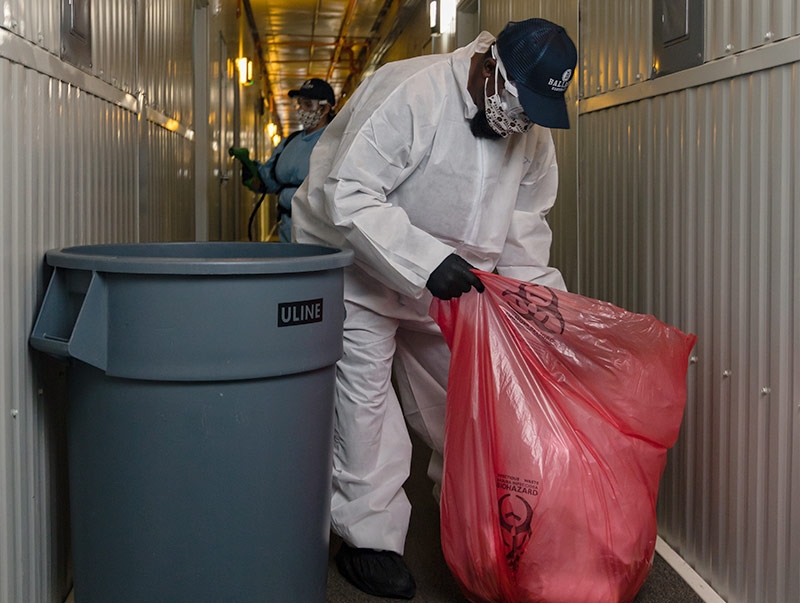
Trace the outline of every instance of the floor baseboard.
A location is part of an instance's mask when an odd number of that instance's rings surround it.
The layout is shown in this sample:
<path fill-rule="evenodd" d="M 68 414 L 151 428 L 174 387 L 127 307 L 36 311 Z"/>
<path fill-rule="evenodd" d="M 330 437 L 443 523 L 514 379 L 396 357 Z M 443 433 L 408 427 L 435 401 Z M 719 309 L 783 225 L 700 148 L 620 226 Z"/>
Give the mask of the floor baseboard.
<path fill-rule="evenodd" d="M 725 601 L 684 559 L 659 536 L 656 543 L 656 551 L 675 571 L 703 600 L 706 603 L 725 603 Z"/>

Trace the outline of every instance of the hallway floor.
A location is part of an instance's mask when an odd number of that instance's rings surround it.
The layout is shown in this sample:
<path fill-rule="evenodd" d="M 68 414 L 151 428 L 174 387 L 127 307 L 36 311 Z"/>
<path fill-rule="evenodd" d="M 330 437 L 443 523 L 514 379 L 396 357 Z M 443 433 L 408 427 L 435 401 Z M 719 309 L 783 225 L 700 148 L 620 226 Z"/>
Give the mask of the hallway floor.
<path fill-rule="evenodd" d="M 412 502 L 413 508 L 406 548 L 405 559 L 416 579 L 418 590 L 413 603 L 466 603 L 467 599 L 463 596 L 445 563 L 440 544 L 438 510 L 431 493 L 431 483 L 424 472 L 427 462 L 425 447 L 415 442 L 415 455 L 412 461 L 412 474 L 406 486 L 406 491 Z M 650 576 L 637 596 L 634 603 L 703 603 L 701 599 L 657 553 Z M 391 600 L 366 595 L 345 581 L 339 574 L 333 561 L 333 555 L 338 549 L 341 540 L 332 536 L 328 573 L 328 603 L 373 603 L 386 602 Z"/>

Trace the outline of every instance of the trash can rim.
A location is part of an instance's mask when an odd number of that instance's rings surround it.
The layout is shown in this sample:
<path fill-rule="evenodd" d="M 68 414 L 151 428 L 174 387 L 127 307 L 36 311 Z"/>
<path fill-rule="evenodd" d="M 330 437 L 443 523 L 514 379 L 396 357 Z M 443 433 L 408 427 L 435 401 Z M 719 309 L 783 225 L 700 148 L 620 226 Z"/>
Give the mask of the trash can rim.
<path fill-rule="evenodd" d="M 89 270 L 101 272 L 135 274 L 210 275 L 233 274 L 277 274 L 311 272 L 345 267 L 353 263 L 353 251 L 320 245 L 289 243 L 245 242 L 168 242 L 157 243 L 101 244 L 69 247 L 51 250 L 46 253 L 46 260 L 49 265 L 62 268 Z"/>

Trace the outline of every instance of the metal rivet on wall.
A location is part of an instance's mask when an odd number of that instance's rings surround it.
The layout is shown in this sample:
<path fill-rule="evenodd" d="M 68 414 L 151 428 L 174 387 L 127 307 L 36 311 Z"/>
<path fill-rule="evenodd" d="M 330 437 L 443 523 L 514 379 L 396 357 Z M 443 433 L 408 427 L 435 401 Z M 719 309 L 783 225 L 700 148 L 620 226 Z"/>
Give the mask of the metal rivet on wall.
<path fill-rule="evenodd" d="M 692 364 L 696 364 L 698 361 L 698 356 L 694 355 L 689 358 L 689 362 Z"/>
<path fill-rule="evenodd" d="M 774 37 L 774 33 L 770 31 L 764 35 L 764 40 L 767 41 L 771 41 Z"/>
<path fill-rule="evenodd" d="M 732 375 L 732 371 L 728 369 L 727 369 L 722 372 L 723 377 L 729 377 Z"/>
<path fill-rule="evenodd" d="M 734 49 L 734 45 L 729 43 L 725 47 L 725 51 L 728 52 L 732 52 Z"/>
<path fill-rule="evenodd" d="M 761 395 L 767 395 L 771 393 L 771 388 L 767 387 L 762 387 L 760 390 Z"/>

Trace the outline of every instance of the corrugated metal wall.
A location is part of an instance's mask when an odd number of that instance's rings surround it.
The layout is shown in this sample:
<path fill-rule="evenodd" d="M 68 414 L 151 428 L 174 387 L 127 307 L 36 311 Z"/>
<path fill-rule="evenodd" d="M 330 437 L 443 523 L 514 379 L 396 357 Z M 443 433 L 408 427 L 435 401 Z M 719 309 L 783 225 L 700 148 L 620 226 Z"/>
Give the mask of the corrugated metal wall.
<path fill-rule="evenodd" d="M 652 3 L 638 0 L 597 0 L 590 2 L 581 2 L 581 95 L 585 98 L 642 82 L 650 78 L 652 67 Z M 705 61 L 717 59 L 783 39 L 800 33 L 800 5 L 794 0 L 706 0 Z M 571 6 L 575 2 L 564 2 Z"/>
<path fill-rule="evenodd" d="M 143 111 L 140 154 L 141 212 L 139 237 L 141 241 L 186 241 L 194 239 L 195 221 L 194 176 L 192 130 L 194 126 L 193 105 L 193 21 L 194 1 L 175 2 L 171 0 L 150 0 L 138 4 L 139 21 L 132 35 L 138 35 L 138 88 Z"/>
<path fill-rule="evenodd" d="M 128 111 L 19 64 L 0 58 L 0 208 L 0 289 L 3 295 L 0 310 L 0 535 L 0 602 L 61 602 L 68 589 L 66 499 L 63 430 L 63 377 L 56 377 L 58 365 L 29 353 L 28 336 L 45 286 L 44 251 L 56 247 L 102 241 L 135 240 L 137 227 L 137 118 Z M 5 44 L 10 34 L 0 33 Z"/>
<path fill-rule="evenodd" d="M 424 54 L 430 54 L 432 50 L 429 15 L 427 2 L 420 2 L 413 13 L 409 17 L 397 39 L 382 57 L 381 64 Z"/>
<path fill-rule="evenodd" d="M 559 199 L 549 219 L 554 231 L 552 262 L 563 270 L 570 288 L 642 312 L 650 312 L 699 336 L 689 374 L 689 397 L 681 437 L 671 453 L 662 483 L 658 510 L 660 535 L 727 600 L 733 603 L 790 603 L 800 600 L 800 324 L 800 180 L 800 6 L 794 0 L 706 1 L 706 66 L 649 82 L 652 62 L 652 3 L 627 0 L 564 2 L 482 1 L 482 28 L 497 32 L 507 20 L 538 15 L 562 23 L 574 38 L 580 13 L 579 90 L 570 89 L 579 114 L 571 131 L 555 133 L 561 175 Z"/>
<path fill-rule="evenodd" d="M 28 337 L 50 274 L 43 261 L 44 252 L 50 248 L 105 242 L 191 240 L 194 236 L 194 175 L 192 40 L 193 2 L 112 0 L 92 3 L 92 65 L 89 74 L 59 61 L 61 4 L 60 0 L 7 0 L 0 4 L 0 169 L 0 353 L 0 603 L 62 603 L 71 584 L 64 436 L 65 372 L 62 364 L 29 350 Z M 213 18 L 235 22 L 234 7 L 219 7 Z"/>
<path fill-rule="evenodd" d="M 706 41 L 714 59 L 748 48 L 749 52 L 640 85 L 623 78 L 618 92 L 610 82 L 613 65 L 648 64 L 626 53 L 636 47 L 649 61 L 648 32 L 608 28 L 629 10 L 629 1 L 581 2 L 583 86 L 579 123 L 580 292 L 659 317 L 699 336 L 689 374 L 689 400 L 680 439 L 670 454 L 658 506 L 660 534 L 722 597 L 733 603 L 788 603 L 800 600 L 800 322 L 800 175 L 800 46 L 797 4 L 792 0 L 759 3 L 707 2 Z M 762 30 L 775 33 L 766 46 Z"/>
<path fill-rule="evenodd" d="M 800 109 L 800 66 L 794 64 L 581 116 L 581 239 L 584 243 L 581 261 L 585 267 L 581 293 L 654 315 L 699 336 L 690 370 L 690 393 L 683 428 L 664 477 L 659 505 L 660 533 L 728 602 L 773 603 L 800 601 L 800 519 L 800 291 Z"/>
<path fill-rule="evenodd" d="M 32 2 L 28 0 L 4 0 L 2 4 L 3 10 L 0 26 L 56 54 L 60 52 L 60 36 L 61 0 L 37 0 Z"/>
<path fill-rule="evenodd" d="M 800 6 L 796 0 L 706 0 L 707 31 L 706 42 L 706 60 L 716 59 L 800 33 Z"/>
<path fill-rule="evenodd" d="M 141 22 L 138 29 L 140 36 L 139 67 L 139 86 L 149 106 L 183 124 L 193 124 L 192 33 L 194 2 L 190 1 L 176 2 L 172 0 L 149 0 L 140 4 Z"/>
<path fill-rule="evenodd" d="M 138 95 L 141 85 L 137 76 L 138 45 L 137 36 L 137 3 L 129 0 L 105 0 L 101 2 L 94 1 L 92 5 L 93 14 L 92 49 L 92 73 L 112 85 L 133 95 Z"/>
<path fill-rule="evenodd" d="M 580 76 L 581 96 L 587 97 L 641 82 L 649 78 L 652 67 L 652 2 L 637 0 L 598 0 L 591 2 L 581 2 Z"/>
<path fill-rule="evenodd" d="M 139 176 L 141 183 L 139 241 L 144 242 L 175 241 L 194 241 L 195 222 L 194 217 L 195 204 L 194 195 L 194 143 L 179 133 L 172 132 L 151 121 L 143 120 L 144 134 L 142 144 Z"/>

